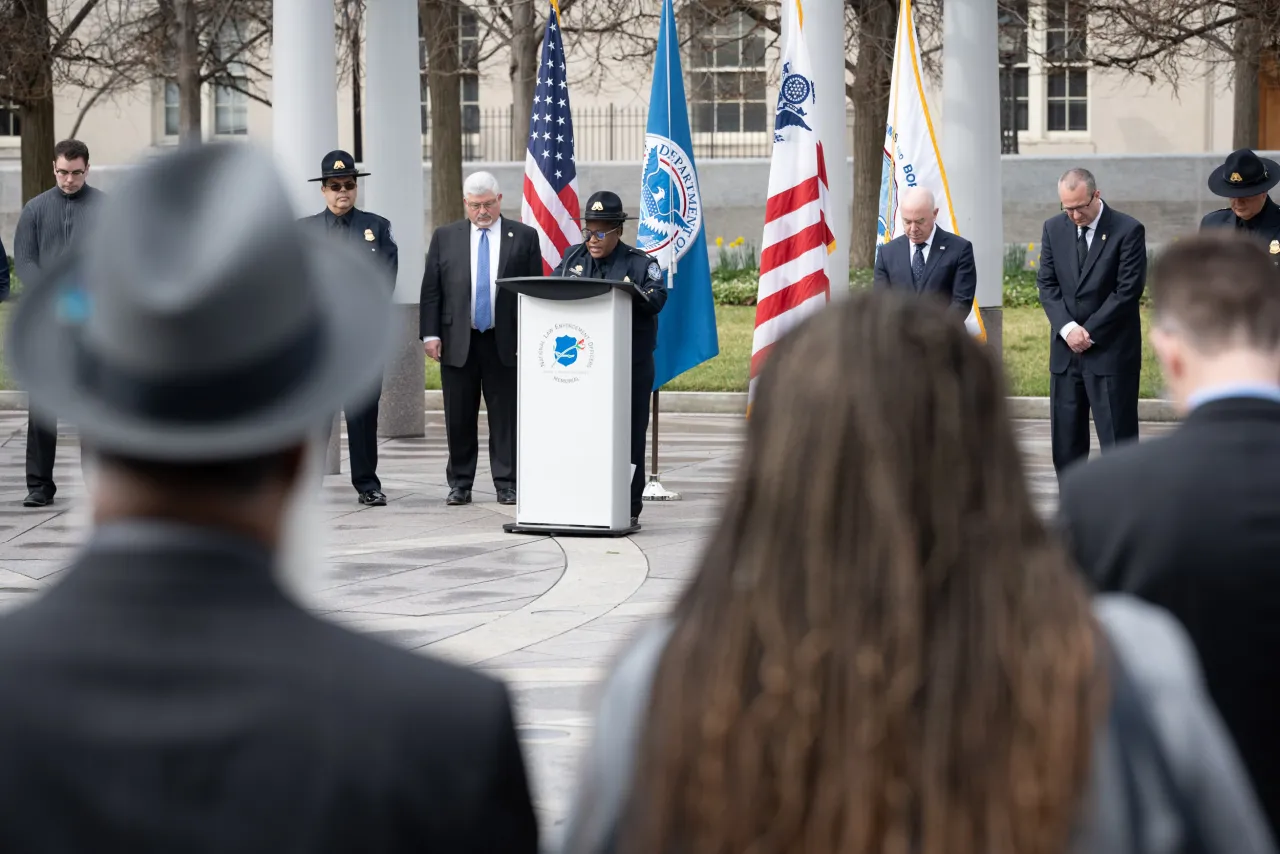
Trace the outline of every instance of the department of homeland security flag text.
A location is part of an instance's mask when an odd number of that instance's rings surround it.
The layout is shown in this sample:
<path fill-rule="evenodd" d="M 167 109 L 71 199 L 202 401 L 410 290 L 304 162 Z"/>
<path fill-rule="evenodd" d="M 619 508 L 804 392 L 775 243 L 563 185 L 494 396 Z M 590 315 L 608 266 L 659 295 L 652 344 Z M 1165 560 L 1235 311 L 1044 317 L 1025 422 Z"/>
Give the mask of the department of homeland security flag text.
<path fill-rule="evenodd" d="M 658 390 L 674 377 L 718 355 L 718 339 L 702 204 L 694 159 L 672 0 L 664 0 L 646 131 L 646 154 L 642 169 L 637 246 L 656 257 L 666 274 L 668 300 L 659 316 L 653 390 Z"/>
<path fill-rule="evenodd" d="M 946 175 L 924 94 L 919 59 L 919 46 L 914 25 L 911 0 L 901 0 L 893 63 L 889 106 L 884 146 L 877 244 L 887 243 L 904 230 L 898 203 L 899 196 L 909 188 L 920 186 L 933 191 L 938 210 L 937 227 L 957 234 Z M 976 299 L 966 324 L 971 333 L 983 340 L 987 337 Z"/>

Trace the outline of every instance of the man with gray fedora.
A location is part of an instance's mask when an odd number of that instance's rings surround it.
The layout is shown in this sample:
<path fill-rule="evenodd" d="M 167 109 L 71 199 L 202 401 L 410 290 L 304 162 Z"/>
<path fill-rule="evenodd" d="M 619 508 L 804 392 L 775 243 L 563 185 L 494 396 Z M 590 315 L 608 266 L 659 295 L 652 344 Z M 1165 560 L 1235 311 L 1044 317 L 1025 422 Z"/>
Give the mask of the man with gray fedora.
<path fill-rule="evenodd" d="M 141 166 L 127 193 L 110 198 L 82 256 L 69 256 L 43 274 L 18 303 L 7 337 L 9 365 L 35 401 L 78 427 L 84 446 L 94 529 L 82 551 L 44 596 L 0 617 L 0 851 L 535 852 L 539 840 L 508 694 L 498 681 L 343 629 L 296 605 L 296 580 L 319 569 L 314 546 L 322 533 L 313 499 L 327 425 L 338 408 L 365 400 L 378 385 L 393 337 L 386 295 L 350 285 L 377 275 L 367 258 L 300 227 L 270 157 L 247 145 L 214 145 L 180 150 Z"/>
<path fill-rule="evenodd" d="M 1215 195 L 1229 199 L 1229 207 L 1211 212 L 1202 219 L 1200 230 L 1219 228 L 1234 229 L 1259 241 L 1267 248 L 1274 264 L 1280 265 L 1280 206 L 1270 198 L 1269 191 L 1280 182 L 1280 164 L 1273 160 L 1261 157 L 1249 149 L 1240 149 L 1229 154 L 1223 164 L 1213 170 L 1208 179 L 1208 187 Z"/>

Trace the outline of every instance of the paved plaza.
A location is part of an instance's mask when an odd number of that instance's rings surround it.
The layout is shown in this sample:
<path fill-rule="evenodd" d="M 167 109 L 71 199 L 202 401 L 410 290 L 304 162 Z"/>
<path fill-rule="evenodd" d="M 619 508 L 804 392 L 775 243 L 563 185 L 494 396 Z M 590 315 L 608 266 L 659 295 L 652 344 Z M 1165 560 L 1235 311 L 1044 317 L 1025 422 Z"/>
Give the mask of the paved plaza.
<path fill-rule="evenodd" d="M 641 532 L 623 540 L 506 535 L 500 526 L 514 517 L 514 508 L 497 505 L 483 450 L 473 506 L 444 506 L 446 455 L 442 414 L 429 413 L 425 439 L 384 441 L 380 450 L 380 473 L 390 502 L 386 508 L 361 508 L 345 474 L 327 477 L 321 501 L 330 524 L 327 546 L 332 561 L 313 605 L 331 619 L 410 648 L 476 666 L 503 678 L 511 686 L 541 820 L 550 840 L 566 810 L 578 758 L 589 737 L 596 688 L 612 656 L 645 622 L 666 611 L 695 567 L 703 543 L 714 524 L 721 496 L 729 487 L 742 440 L 743 419 L 729 416 L 663 415 L 660 452 L 664 486 L 683 494 L 680 502 L 647 504 Z M 0 413 L 0 607 L 13 607 L 55 582 L 84 532 L 83 491 L 75 435 L 63 428 L 55 474 L 59 487 L 56 505 L 43 509 L 23 509 L 26 413 Z M 1038 506 L 1046 513 L 1053 510 L 1056 488 L 1049 453 L 1048 422 L 1023 421 L 1016 426 L 1028 460 L 1028 476 Z M 1172 425 L 1143 424 L 1144 438 L 1168 431 Z"/>

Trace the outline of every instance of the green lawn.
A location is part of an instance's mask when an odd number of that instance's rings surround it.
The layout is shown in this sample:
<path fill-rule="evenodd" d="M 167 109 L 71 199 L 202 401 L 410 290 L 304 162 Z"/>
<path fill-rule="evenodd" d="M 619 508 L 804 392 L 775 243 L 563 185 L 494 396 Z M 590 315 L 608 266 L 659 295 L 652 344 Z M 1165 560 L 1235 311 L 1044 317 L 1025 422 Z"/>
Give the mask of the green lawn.
<path fill-rule="evenodd" d="M 746 391 L 755 311 L 754 306 L 718 306 L 716 310 L 720 341 L 720 356 L 674 379 L 665 389 L 675 391 Z M 1005 308 L 1003 313 L 1004 361 L 1008 373 L 1011 394 L 1019 396 L 1047 396 L 1049 383 L 1047 363 L 1048 325 L 1042 310 L 1037 306 Z M 1143 398 L 1159 398 L 1162 386 L 1156 359 L 1145 339 L 1140 394 Z M 426 389 L 440 389 L 438 365 L 426 359 Z M 0 353 L 3 346 L 3 335 L 10 305 L 4 303 L 0 308 Z M 0 360 L 0 388 L 14 388 Z M 1149 310 L 1143 308 L 1144 330 L 1148 320 Z"/>

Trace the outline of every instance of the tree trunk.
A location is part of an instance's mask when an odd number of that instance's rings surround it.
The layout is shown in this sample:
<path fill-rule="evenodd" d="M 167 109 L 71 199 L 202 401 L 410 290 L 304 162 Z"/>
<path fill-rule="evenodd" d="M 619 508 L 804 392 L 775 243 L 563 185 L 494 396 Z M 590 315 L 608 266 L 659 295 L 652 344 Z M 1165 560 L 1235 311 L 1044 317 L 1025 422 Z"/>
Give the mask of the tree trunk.
<path fill-rule="evenodd" d="M 459 76 L 460 62 L 457 7 L 449 0 L 424 0 L 420 7 L 422 25 L 427 37 L 432 181 L 431 210 L 432 228 L 457 219 L 463 212 L 462 139 L 462 118 Z"/>
<path fill-rule="evenodd" d="M 352 63 L 353 157 L 357 163 L 363 163 L 363 120 L 361 90 L 361 30 L 360 7 L 355 3 L 355 15 L 350 14 L 351 5 L 348 5 L 350 47 Z"/>
<path fill-rule="evenodd" d="M 853 199 L 850 242 L 850 269 L 869 268 L 874 264 L 883 162 L 883 150 L 893 61 L 881 47 L 892 43 L 897 24 L 897 4 L 891 0 L 879 0 L 860 5 L 858 16 L 859 47 L 855 65 L 855 80 L 851 95 L 854 113 L 853 144 Z"/>
<path fill-rule="evenodd" d="M 198 12 L 195 0 L 177 0 L 176 18 L 177 80 L 179 91 L 179 144 L 185 146 L 202 142 L 202 85 L 201 74 Z"/>
<path fill-rule="evenodd" d="M 20 149 L 21 163 L 21 191 L 23 204 L 55 185 L 52 163 L 54 147 L 56 143 L 52 79 L 51 34 L 49 26 L 48 0 L 25 0 L 14 5 L 15 32 L 22 33 L 30 42 L 27 48 L 31 53 L 29 61 L 23 63 L 20 84 L 24 97 L 18 100 L 21 135 Z"/>
<path fill-rule="evenodd" d="M 51 92 L 41 99 L 21 103 L 19 110 L 21 126 L 21 155 L 22 169 L 21 185 L 23 205 L 35 196 L 55 186 L 53 170 L 53 150 L 56 143 L 53 98 Z"/>
<path fill-rule="evenodd" d="M 1234 44 L 1234 79 L 1233 148 L 1256 148 L 1258 144 L 1260 115 L 1259 86 L 1261 42 L 1261 31 L 1256 21 L 1244 20 L 1236 25 Z"/>
<path fill-rule="evenodd" d="M 532 0 L 512 0 L 512 34 L 509 69 L 513 101 L 511 137 L 511 160 L 523 160 L 528 141 L 529 125 L 540 57 L 541 38 Z"/>

